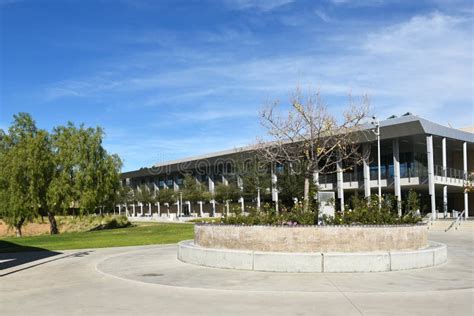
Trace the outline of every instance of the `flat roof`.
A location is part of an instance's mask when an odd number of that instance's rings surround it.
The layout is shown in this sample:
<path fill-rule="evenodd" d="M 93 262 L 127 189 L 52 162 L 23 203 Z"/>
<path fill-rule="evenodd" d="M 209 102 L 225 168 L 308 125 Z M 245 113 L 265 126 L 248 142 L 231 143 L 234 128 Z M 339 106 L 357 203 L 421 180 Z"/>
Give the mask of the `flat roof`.
<path fill-rule="evenodd" d="M 474 143 L 474 134 L 468 131 L 453 128 L 441 125 L 415 115 L 409 114 L 380 121 L 381 135 L 381 139 L 388 139 L 412 135 L 423 134 L 429 134 L 433 135 L 471 143 Z M 162 162 L 154 164 L 151 168 L 157 168 L 165 166 L 174 165 L 200 160 L 224 156 L 251 151 L 256 149 L 256 145 L 240 147 L 215 152 Z M 144 175 L 150 175 L 149 168 L 140 168 L 142 169 L 122 173 L 122 175 L 132 174 L 135 176 Z M 365 124 L 364 130 L 369 130 L 374 127 L 370 124 Z M 371 139 L 367 139 L 369 142 L 375 140 L 375 136 Z"/>

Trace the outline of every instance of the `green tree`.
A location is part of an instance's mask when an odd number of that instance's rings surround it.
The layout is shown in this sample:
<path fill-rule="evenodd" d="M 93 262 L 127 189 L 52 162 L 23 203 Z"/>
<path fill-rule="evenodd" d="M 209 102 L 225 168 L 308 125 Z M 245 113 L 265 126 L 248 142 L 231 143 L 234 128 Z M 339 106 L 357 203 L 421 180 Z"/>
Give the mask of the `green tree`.
<path fill-rule="evenodd" d="M 143 184 L 139 186 L 135 192 L 136 198 L 137 201 L 143 205 L 146 205 L 154 203 L 155 199 L 153 195 L 153 194 L 148 186 L 144 184 Z"/>
<path fill-rule="evenodd" d="M 117 155 L 111 155 L 103 148 L 102 143 L 104 133 L 101 128 L 95 128 L 75 127 L 71 122 L 64 126 L 59 126 L 54 129 L 52 137 L 52 148 L 55 170 L 51 184 L 48 189 L 48 202 L 50 206 L 48 215 L 51 225 L 51 234 L 58 233 L 56 222 L 54 218 L 55 214 L 65 214 L 71 207 L 78 208 L 81 214 L 88 214 L 107 207 L 113 207 L 116 197 L 116 193 L 120 186 L 119 179 L 119 173 L 122 165 L 120 159 Z"/>
<path fill-rule="evenodd" d="M 226 204 L 226 210 L 227 214 L 229 213 L 230 209 L 229 203 L 232 201 L 237 201 L 240 197 L 240 193 L 241 195 L 240 189 L 234 184 L 230 183 L 226 185 L 221 183 L 222 184 L 218 184 L 215 188 L 215 199 L 222 202 Z"/>
<path fill-rule="evenodd" d="M 405 213 L 407 214 L 414 213 L 418 210 L 420 209 L 420 202 L 419 197 L 417 192 L 412 189 L 410 189 L 407 197 L 405 205 L 406 205 L 405 209 Z"/>
<path fill-rule="evenodd" d="M 1 163 L 0 186 L 0 211 L 4 219 L 21 234 L 21 225 L 26 221 L 39 214 L 47 214 L 50 224 L 50 231 L 52 235 L 58 233 L 58 229 L 54 214 L 67 212 L 71 208 L 79 208 L 82 213 L 87 213 L 107 207 L 113 207 L 116 199 L 116 191 L 120 188 L 119 177 L 121 162 L 118 156 L 108 154 L 102 146 L 103 132 L 100 128 L 77 128 L 71 123 L 65 126 L 55 128 L 52 134 L 38 128 L 30 115 L 26 113 L 20 113 L 14 116 L 14 121 L 6 134 L 3 130 L 0 134 L 0 159 Z"/>
<path fill-rule="evenodd" d="M 134 191 L 127 185 L 122 185 L 124 186 L 120 186 L 116 193 L 116 197 L 115 199 L 116 203 L 123 205 L 125 205 L 126 210 L 126 214 L 128 217 L 128 205 L 134 202 L 135 198 L 134 195 Z"/>
<path fill-rule="evenodd" d="M 241 195 L 245 200 L 250 201 L 260 199 L 260 201 L 271 201 L 271 196 L 270 191 L 266 189 L 271 188 L 271 178 L 268 164 L 258 160 L 257 157 L 242 157 L 236 161 L 236 175 L 241 178 L 242 184 L 242 190 Z"/>
<path fill-rule="evenodd" d="M 207 192 L 202 184 L 196 181 L 196 179 L 190 175 L 186 175 L 183 182 L 183 187 L 182 191 L 184 200 L 194 203 L 208 199 L 206 195 Z"/>
<path fill-rule="evenodd" d="M 6 135 L 2 130 L 0 140 L 0 215 L 10 227 L 14 227 L 18 236 L 21 236 L 21 229 L 23 224 L 39 214 L 40 209 L 47 209 L 46 196 L 47 188 L 51 180 L 53 166 L 51 162 L 50 140 L 47 131 L 37 129 L 32 117 L 24 112 L 14 116 L 14 122 Z"/>

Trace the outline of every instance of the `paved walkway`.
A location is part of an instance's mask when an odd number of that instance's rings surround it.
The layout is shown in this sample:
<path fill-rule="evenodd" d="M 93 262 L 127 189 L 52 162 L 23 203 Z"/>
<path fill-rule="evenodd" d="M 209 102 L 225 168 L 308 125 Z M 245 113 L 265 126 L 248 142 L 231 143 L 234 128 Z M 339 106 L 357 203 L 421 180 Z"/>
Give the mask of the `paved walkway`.
<path fill-rule="evenodd" d="M 472 232 L 430 232 L 430 239 L 448 244 L 448 263 L 438 267 L 400 272 L 345 274 L 292 274 L 223 270 L 194 266 L 179 262 L 176 258 L 176 245 L 114 248 L 81 251 L 70 251 L 1 270 L 0 285 L 0 314 L 5 315 L 95 315 L 99 314 L 180 315 L 400 315 L 472 315 L 474 306 L 474 236 Z"/>

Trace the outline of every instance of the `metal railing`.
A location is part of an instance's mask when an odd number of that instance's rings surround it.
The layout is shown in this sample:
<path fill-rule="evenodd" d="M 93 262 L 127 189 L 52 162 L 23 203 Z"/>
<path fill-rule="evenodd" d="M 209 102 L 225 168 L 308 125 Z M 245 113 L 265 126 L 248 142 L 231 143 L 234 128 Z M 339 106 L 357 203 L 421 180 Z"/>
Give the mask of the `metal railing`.
<path fill-rule="evenodd" d="M 438 176 L 450 178 L 459 179 L 461 180 L 466 179 L 466 173 L 462 170 L 453 168 L 449 168 L 443 169 L 443 167 L 439 165 L 435 165 L 434 172 L 435 176 Z"/>
<path fill-rule="evenodd" d="M 465 220 L 464 216 L 465 212 L 465 210 L 463 210 L 450 225 L 445 231 L 446 232 L 448 231 L 454 226 L 456 230 L 460 226 L 461 222 L 461 220 Z"/>

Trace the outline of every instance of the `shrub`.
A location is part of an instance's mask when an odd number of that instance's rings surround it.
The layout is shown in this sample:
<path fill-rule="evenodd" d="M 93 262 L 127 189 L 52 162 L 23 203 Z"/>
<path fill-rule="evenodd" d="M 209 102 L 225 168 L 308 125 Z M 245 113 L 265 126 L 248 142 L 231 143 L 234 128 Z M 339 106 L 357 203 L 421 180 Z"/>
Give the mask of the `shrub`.
<path fill-rule="evenodd" d="M 385 225 L 408 224 L 416 224 L 422 219 L 413 212 L 409 212 L 399 218 L 394 199 L 392 195 L 386 195 L 379 208 L 378 197 L 374 196 L 369 200 L 361 199 L 356 195 L 351 199 L 352 208 L 348 208 L 343 212 L 336 212 L 335 217 L 323 216 L 321 223 L 317 211 L 304 211 L 302 204 L 298 203 L 290 209 L 283 208 L 281 213 L 276 214 L 275 210 L 267 205 L 262 205 L 262 212 L 251 211 L 247 216 L 240 214 L 236 214 L 232 216 L 226 216 L 221 219 L 222 224 L 239 225 L 316 225 L 320 224 L 327 225 Z"/>
<path fill-rule="evenodd" d="M 131 224 L 128 220 L 126 216 L 120 215 L 122 216 L 104 216 L 101 221 L 100 225 L 97 226 L 91 229 L 91 231 L 100 230 L 111 229 L 120 228 L 124 228 L 130 226 Z"/>

